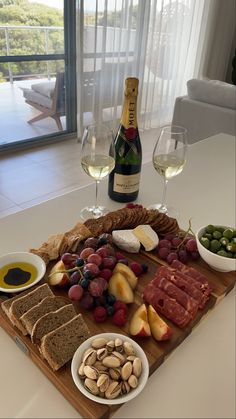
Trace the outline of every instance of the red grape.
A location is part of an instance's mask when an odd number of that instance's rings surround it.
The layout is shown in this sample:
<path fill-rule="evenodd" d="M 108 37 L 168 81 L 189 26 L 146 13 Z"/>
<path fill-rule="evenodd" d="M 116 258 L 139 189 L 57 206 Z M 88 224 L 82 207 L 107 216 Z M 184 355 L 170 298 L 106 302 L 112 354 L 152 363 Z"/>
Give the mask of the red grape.
<path fill-rule="evenodd" d="M 170 241 L 171 242 L 174 237 L 176 237 L 174 233 L 167 233 L 164 237 L 164 239 Z"/>
<path fill-rule="evenodd" d="M 159 248 L 157 253 L 159 257 L 163 260 L 166 260 L 167 256 L 169 255 L 171 251 L 170 249 L 165 247 L 160 247 L 162 248 Z"/>
<path fill-rule="evenodd" d="M 106 280 L 105 279 L 101 277 L 97 277 L 89 283 L 89 285 L 88 289 L 90 294 L 94 297 L 101 297 L 103 293 L 107 288 L 108 285 Z"/>
<path fill-rule="evenodd" d="M 163 239 L 159 241 L 158 247 L 161 248 L 163 247 L 171 249 L 171 242 L 169 240 Z"/>
<path fill-rule="evenodd" d="M 178 256 L 176 252 L 170 252 L 166 259 L 169 264 L 171 264 L 172 261 L 177 259 L 178 261 Z"/>
<path fill-rule="evenodd" d="M 187 251 L 192 252 L 198 251 L 197 250 L 197 244 L 195 239 L 190 239 L 186 242 L 186 246 L 185 244 Z"/>
<path fill-rule="evenodd" d="M 108 243 L 100 247 L 103 248 L 107 249 L 108 252 L 108 256 L 115 256 L 115 251 L 111 244 Z"/>
<path fill-rule="evenodd" d="M 110 269 L 106 268 L 105 268 L 101 270 L 99 274 L 99 276 L 103 278 L 108 282 L 112 275 L 112 271 Z"/>
<path fill-rule="evenodd" d="M 69 284 L 72 285 L 78 284 L 79 281 L 81 277 L 81 275 L 79 271 L 77 271 L 73 272 L 70 276 L 69 280 Z"/>
<path fill-rule="evenodd" d="M 94 237 L 90 237 L 86 239 L 84 243 L 84 247 L 87 248 L 91 248 L 96 249 L 97 247 L 97 245 L 98 239 Z"/>
<path fill-rule="evenodd" d="M 96 254 L 97 254 L 102 258 L 107 257 L 109 255 L 109 251 L 108 249 L 104 247 L 101 247 L 96 250 Z"/>
<path fill-rule="evenodd" d="M 69 266 L 70 265 L 75 262 L 75 261 L 78 257 L 78 255 L 73 255 L 70 253 L 64 253 L 61 257 L 61 259 L 65 265 Z"/>
<path fill-rule="evenodd" d="M 94 298 L 88 293 L 90 292 L 85 292 L 83 295 L 83 296 L 80 303 L 81 303 L 82 307 L 85 309 L 91 309 L 93 307 L 94 303 Z"/>
<path fill-rule="evenodd" d="M 93 276 L 94 277 L 98 275 L 100 271 L 98 266 L 94 263 L 88 263 L 84 265 L 83 272 L 90 271 Z"/>
<path fill-rule="evenodd" d="M 108 256 L 103 259 L 102 264 L 103 268 L 107 268 L 113 270 L 117 262 L 116 258 L 113 256 Z"/>
<path fill-rule="evenodd" d="M 83 249 L 80 254 L 80 258 L 87 259 L 89 255 L 90 255 L 94 253 L 94 249 L 91 247 L 87 247 Z"/>
<path fill-rule="evenodd" d="M 179 260 L 183 263 L 187 263 L 189 259 L 189 257 L 187 251 L 184 249 L 180 249 L 178 253 Z"/>
<path fill-rule="evenodd" d="M 191 258 L 194 260 L 198 260 L 200 256 L 200 255 L 198 251 L 195 251 L 191 252 Z"/>
<path fill-rule="evenodd" d="M 125 259 L 125 257 L 122 253 L 118 251 L 118 252 L 115 253 L 115 256 L 118 262 L 120 259 Z"/>
<path fill-rule="evenodd" d="M 88 264 L 89 263 L 93 263 L 97 265 L 98 266 L 100 266 L 102 262 L 102 257 L 98 254 L 94 253 L 90 255 L 89 255 L 87 259 Z"/>
<path fill-rule="evenodd" d="M 71 300 L 78 301 L 82 298 L 84 291 L 80 284 L 71 286 L 68 292 L 68 296 Z"/>
<path fill-rule="evenodd" d="M 178 237 L 174 237 L 172 240 L 172 244 L 174 247 L 178 247 L 182 242 L 182 240 Z"/>

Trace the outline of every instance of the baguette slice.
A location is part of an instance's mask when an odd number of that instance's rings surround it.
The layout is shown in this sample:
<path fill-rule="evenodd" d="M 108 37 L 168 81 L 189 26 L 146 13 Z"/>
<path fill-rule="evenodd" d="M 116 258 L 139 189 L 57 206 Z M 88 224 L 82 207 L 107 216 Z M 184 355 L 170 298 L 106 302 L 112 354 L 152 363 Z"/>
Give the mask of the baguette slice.
<path fill-rule="evenodd" d="M 15 326 L 26 336 L 27 332 L 20 319 L 21 316 L 34 306 L 41 302 L 45 298 L 49 296 L 54 296 L 54 295 L 50 288 L 47 284 L 43 284 L 24 296 L 20 297 L 14 301 L 13 301 L 9 310 L 9 317 L 14 326 Z"/>
<path fill-rule="evenodd" d="M 47 361 L 53 370 L 57 370 L 69 361 L 73 356 L 77 348 L 90 336 L 90 332 L 81 314 L 79 314 L 61 326 L 50 332 L 42 337 L 41 342 L 40 351 L 42 355 Z"/>
<path fill-rule="evenodd" d="M 31 339 L 34 344 L 39 345 L 43 336 L 59 327 L 76 316 L 76 312 L 72 303 L 62 307 L 57 310 L 44 315 L 36 321 L 33 327 L 31 335 Z"/>
<path fill-rule="evenodd" d="M 45 314 L 50 313 L 48 312 L 54 311 L 70 303 L 71 302 L 67 299 L 63 297 L 55 296 L 51 296 L 43 299 L 41 302 L 34 306 L 30 309 L 24 314 L 20 317 L 20 320 L 27 331 L 29 335 L 31 335 L 33 327 L 37 320 Z"/>

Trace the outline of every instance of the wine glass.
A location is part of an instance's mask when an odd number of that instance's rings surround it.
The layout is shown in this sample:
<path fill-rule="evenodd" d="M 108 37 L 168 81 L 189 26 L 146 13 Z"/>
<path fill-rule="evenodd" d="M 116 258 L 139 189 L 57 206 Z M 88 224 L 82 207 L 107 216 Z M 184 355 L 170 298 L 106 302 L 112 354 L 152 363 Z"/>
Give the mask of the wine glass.
<path fill-rule="evenodd" d="M 150 205 L 148 209 L 158 209 L 160 212 L 168 214 L 170 216 L 176 216 L 178 211 L 171 207 L 167 207 L 166 202 L 166 197 L 167 187 L 168 181 L 182 172 L 184 166 L 186 161 L 187 145 L 187 131 L 184 127 L 172 125 L 165 125 L 161 130 L 154 148 L 152 160 L 155 170 L 163 177 L 164 181 L 164 186 L 161 203 Z"/>
<path fill-rule="evenodd" d="M 100 181 L 106 178 L 113 169 L 115 165 L 114 154 L 114 140 L 112 131 L 106 124 L 99 124 L 97 125 L 91 125 L 85 128 L 82 139 L 81 150 L 81 164 L 86 174 L 93 178 L 95 180 L 96 184 L 95 205 L 86 207 L 82 209 L 80 214 L 82 219 L 97 218 L 104 215 L 110 211 L 103 206 L 98 205 L 98 185 Z"/>

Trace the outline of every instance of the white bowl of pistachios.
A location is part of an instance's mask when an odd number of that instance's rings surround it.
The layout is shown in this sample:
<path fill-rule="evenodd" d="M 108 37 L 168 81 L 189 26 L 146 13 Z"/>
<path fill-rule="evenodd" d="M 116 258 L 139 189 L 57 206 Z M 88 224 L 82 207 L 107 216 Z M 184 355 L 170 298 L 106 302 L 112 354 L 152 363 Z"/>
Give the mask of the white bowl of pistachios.
<path fill-rule="evenodd" d="M 147 358 L 143 350 L 135 341 L 124 335 L 115 333 L 103 333 L 91 337 L 81 344 L 74 354 L 71 365 L 71 371 L 73 380 L 78 389 L 88 398 L 98 403 L 107 404 L 111 405 L 124 403 L 136 397 L 143 389 L 147 381 L 149 374 L 149 366 Z"/>

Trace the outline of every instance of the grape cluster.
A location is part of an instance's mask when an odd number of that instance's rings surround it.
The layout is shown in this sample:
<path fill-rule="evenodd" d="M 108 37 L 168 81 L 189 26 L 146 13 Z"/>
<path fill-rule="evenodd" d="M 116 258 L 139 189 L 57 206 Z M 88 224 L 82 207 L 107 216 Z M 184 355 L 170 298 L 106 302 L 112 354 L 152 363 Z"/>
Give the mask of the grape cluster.
<path fill-rule="evenodd" d="M 113 322 L 119 326 L 124 324 L 127 319 L 127 312 L 125 304 L 116 300 L 115 296 L 108 292 L 108 283 L 111 277 L 117 262 L 122 262 L 129 266 L 137 276 L 147 271 L 147 266 L 139 264 L 138 262 L 129 262 L 122 253 L 115 250 L 112 245 L 112 235 L 104 234 L 97 238 L 91 237 L 85 240 L 83 248 L 79 254 L 64 253 L 61 257 L 62 262 L 64 263 L 66 272 L 69 274 L 69 284 L 68 297 L 74 301 L 80 301 L 81 306 L 85 309 L 93 309 L 93 314 L 95 322 L 102 322 L 106 320 L 108 316 L 112 316 Z"/>
<path fill-rule="evenodd" d="M 200 256 L 197 248 L 197 244 L 194 236 L 189 235 L 189 233 L 185 234 L 177 234 L 179 235 L 173 234 L 166 234 L 159 242 L 157 249 L 157 254 L 160 259 L 165 260 L 169 264 L 171 264 L 173 260 L 179 260 L 185 264 L 190 260 L 197 260 Z"/>

